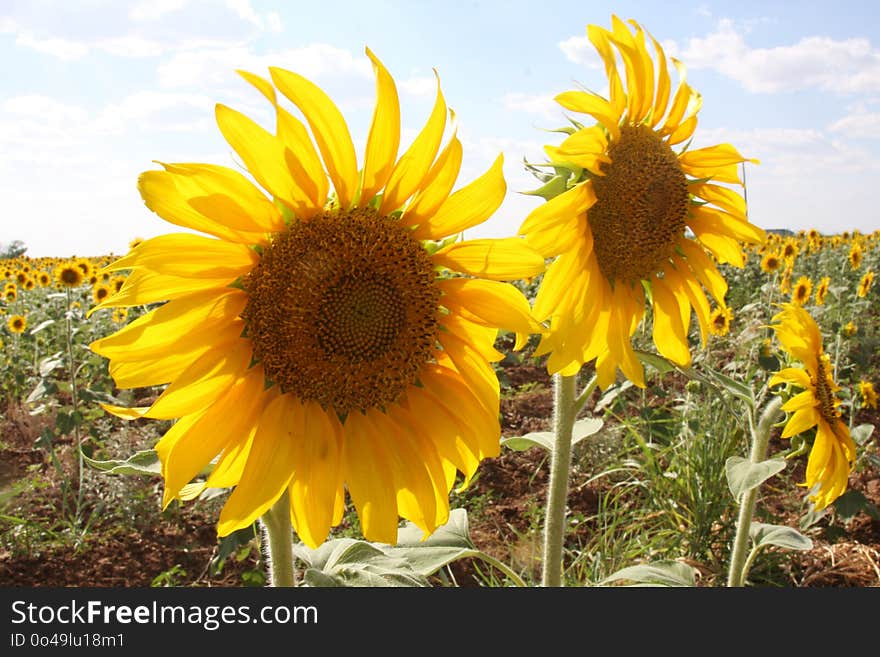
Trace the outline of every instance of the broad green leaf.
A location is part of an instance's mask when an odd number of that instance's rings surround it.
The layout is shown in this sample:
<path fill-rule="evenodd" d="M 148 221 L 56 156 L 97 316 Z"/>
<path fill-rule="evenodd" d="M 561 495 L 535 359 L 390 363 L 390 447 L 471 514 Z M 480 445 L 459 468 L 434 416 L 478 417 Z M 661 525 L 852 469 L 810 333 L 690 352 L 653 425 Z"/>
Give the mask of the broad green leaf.
<path fill-rule="evenodd" d="M 84 460 L 92 467 L 110 474 L 143 475 L 161 475 L 161 463 L 155 450 L 150 449 L 136 452 L 127 459 L 123 460 L 107 460 L 103 461 L 95 460 L 83 455 Z"/>
<path fill-rule="evenodd" d="M 750 528 L 750 536 L 756 547 L 761 547 L 771 545 L 796 550 L 808 550 L 813 547 L 813 543 L 811 539 L 805 536 L 793 528 L 786 526 L 782 526 L 753 522 Z"/>
<path fill-rule="evenodd" d="M 625 380 L 619 384 L 615 384 L 608 388 L 593 408 L 593 413 L 598 414 L 600 413 L 610 406 L 619 395 L 634 385 L 631 381 Z"/>
<path fill-rule="evenodd" d="M 532 432 L 521 436 L 502 438 L 501 445 L 516 451 L 524 451 L 536 446 L 544 449 L 551 453 L 554 449 L 555 437 L 553 432 L 546 431 L 542 432 Z M 604 421 L 598 418 L 585 418 L 573 424 L 572 439 L 572 447 L 584 439 L 597 433 L 603 427 Z"/>
<path fill-rule="evenodd" d="M 450 513 L 449 521 L 423 540 L 421 529 L 409 522 L 399 529 L 397 545 L 383 548 L 387 554 L 403 559 L 419 574 L 426 577 L 436 572 L 448 564 L 460 559 L 472 557 L 480 557 L 482 553 L 473 546 L 469 534 L 467 513 L 465 509 L 453 509 Z"/>
<path fill-rule="evenodd" d="M 844 519 L 850 519 L 857 515 L 859 512 L 863 511 L 876 520 L 880 520 L 880 509 L 869 501 L 861 491 L 850 489 L 843 494 L 834 501 L 834 507 L 838 514 Z"/>
<path fill-rule="evenodd" d="M 747 459 L 732 455 L 725 463 L 725 470 L 729 488 L 735 499 L 739 500 L 742 494 L 758 486 L 771 477 L 785 469 L 786 461 L 780 458 L 773 458 L 757 463 L 753 463 Z"/>
<path fill-rule="evenodd" d="M 851 431 L 851 437 L 858 445 L 865 445 L 876 427 L 872 424 L 865 423 L 854 427 Z"/>
<path fill-rule="evenodd" d="M 376 587 L 420 587 L 428 585 L 427 579 L 411 567 L 404 559 L 388 554 L 377 545 L 364 541 L 347 538 L 330 540 L 313 550 L 301 544 L 294 547 L 294 555 L 307 564 L 303 577 L 308 586 Z"/>
<path fill-rule="evenodd" d="M 651 564 L 643 564 L 624 568 L 610 575 L 599 583 L 606 584 L 619 581 L 626 580 L 636 583 L 633 585 L 640 586 L 695 587 L 694 569 L 686 564 L 676 561 L 659 561 Z"/>

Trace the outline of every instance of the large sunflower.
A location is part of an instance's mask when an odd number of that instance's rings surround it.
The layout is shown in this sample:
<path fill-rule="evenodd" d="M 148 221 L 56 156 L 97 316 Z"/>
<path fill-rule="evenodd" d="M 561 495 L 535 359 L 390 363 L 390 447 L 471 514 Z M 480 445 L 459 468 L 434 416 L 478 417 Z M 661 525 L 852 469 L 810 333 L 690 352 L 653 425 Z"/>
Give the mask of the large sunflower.
<path fill-rule="evenodd" d="M 643 318 L 647 299 L 653 308 L 653 337 L 660 354 L 683 366 L 690 362 L 688 335 L 692 308 L 696 313 L 704 343 L 711 324 L 710 306 L 704 288 L 723 306 L 727 285 L 706 249 L 720 262 L 744 266 L 742 242 L 760 243 L 765 233 L 747 221 L 744 197 L 724 184 L 741 184 L 736 167 L 746 159 L 730 144 L 677 152 L 672 148 L 689 140 L 696 126 L 701 97 L 683 80 L 684 67 L 673 60 L 683 79 L 672 94 L 666 57 L 659 43 L 632 20 L 634 32 L 614 16 L 612 32 L 591 24 L 586 33 L 604 62 L 610 90 L 608 99 L 587 91 L 566 91 L 555 98 L 565 109 L 590 115 L 598 123 L 575 130 L 558 146 L 544 147 L 552 164 L 578 172 L 574 185 L 528 214 L 519 232 L 547 258 L 556 257 L 545 274 L 533 308 L 538 320 L 550 320 L 550 332 L 544 335 L 536 354 L 547 354 L 550 373 L 575 374 L 584 362 L 595 360 L 601 388 L 612 384 L 618 368 L 637 385 L 644 386 L 643 369 L 629 341 Z M 618 71 L 618 53 L 625 69 L 626 91 Z M 647 38 L 654 47 L 656 63 L 648 52 Z"/>
<path fill-rule="evenodd" d="M 773 386 L 782 383 L 791 384 L 805 390 L 791 397 L 781 408 L 791 414 L 781 434 L 785 439 L 817 427 L 808 460 L 804 485 L 814 491 L 810 497 L 817 510 L 824 509 L 845 491 L 855 458 L 855 446 L 847 426 L 841 419 L 838 407 L 841 403 L 835 394 L 840 388 L 833 380 L 830 360 L 823 349 L 821 333 L 815 322 L 806 310 L 795 304 L 782 304 L 783 310 L 774 316 L 772 327 L 784 349 L 792 356 L 803 363 L 804 367 L 791 367 L 783 369 L 772 376 L 767 385 Z"/>
<path fill-rule="evenodd" d="M 425 126 L 399 159 L 400 113 L 395 82 L 380 61 L 367 49 L 376 74 L 377 99 L 360 170 L 345 118 L 320 88 L 294 72 L 271 67 L 271 81 L 250 73 L 241 73 L 273 105 L 278 122 L 275 135 L 226 105 L 215 108 L 219 129 L 267 196 L 237 170 L 206 164 L 169 164 L 139 176 L 139 189 L 147 206 L 167 221 L 214 236 L 176 233 L 145 240 L 106 269 L 132 271 L 119 291 L 94 309 L 166 302 L 113 335 L 92 343 L 92 349 L 110 359 L 110 371 L 120 388 L 170 384 L 149 409 L 108 408 L 123 416 L 178 420 L 158 443 L 167 505 L 216 456 L 207 487 L 235 487 L 221 513 L 217 530 L 222 536 L 250 524 L 289 490 L 291 521 L 303 542 L 316 547 L 341 519 L 347 489 L 367 539 L 394 543 L 400 515 L 429 533 L 448 519 L 448 495 L 459 469 L 469 481 L 482 458 L 499 454 L 499 384 L 491 363 L 502 356 L 493 347 L 499 326 L 517 332 L 521 340 L 541 328 L 530 316 L 527 299 L 509 281 L 543 272 L 545 260 L 518 238 L 457 241 L 455 235 L 484 221 L 498 208 L 506 192 L 501 157 L 478 179 L 452 193 L 463 152 L 455 131 L 440 150 L 449 112 L 438 84 L 435 104 Z M 302 112 L 310 129 L 281 105 L 278 90 Z"/>

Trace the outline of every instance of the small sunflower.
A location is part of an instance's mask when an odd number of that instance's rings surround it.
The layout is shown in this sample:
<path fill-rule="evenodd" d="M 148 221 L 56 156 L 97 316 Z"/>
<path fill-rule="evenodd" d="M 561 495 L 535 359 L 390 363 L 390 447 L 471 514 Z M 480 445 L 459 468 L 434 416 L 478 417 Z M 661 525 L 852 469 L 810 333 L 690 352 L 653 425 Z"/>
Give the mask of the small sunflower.
<path fill-rule="evenodd" d="M 787 266 L 791 268 L 799 253 L 800 249 L 796 241 L 789 238 L 784 243 L 782 248 L 781 255 Z"/>
<path fill-rule="evenodd" d="M 37 276 L 37 280 L 38 284 L 42 287 L 46 287 L 50 285 L 52 281 L 52 277 L 48 272 L 44 271 L 40 271 Z"/>
<path fill-rule="evenodd" d="M 702 97 L 684 81 L 684 68 L 673 60 L 683 79 L 673 93 L 665 54 L 659 43 L 632 20 L 628 25 L 614 16 L 612 31 L 590 24 L 586 33 L 604 62 L 609 84 L 609 98 L 585 91 L 567 91 L 555 98 L 564 109 L 592 116 L 598 123 L 577 129 L 559 146 L 544 147 L 552 165 L 578 172 L 574 185 L 528 214 L 519 231 L 545 258 L 554 258 L 540 285 L 533 311 L 538 320 L 550 320 L 550 330 L 542 336 L 536 355 L 548 354 L 548 372 L 574 375 L 584 363 L 595 360 L 600 388 L 613 384 L 618 367 L 633 383 L 644 387 L 644 371 L 630 341 L 643 319 L 648 299 L 653 310 L 653 340 L 661 355 L 683 366 L 691 360 L 688 334 L 693 309 L 704 341 L 711 328 L 710 306 L 704 289 L 722 306 L 728 285 L 707 250 L 720 262 L 742 267 L 745 262 L 742 243 L 762 243 L 766 233 L 747 221 L 744 197 L 724 184 L 742 184 L 737 171 L 741 162 L 750 161 L 729 144 L 676 152 L 673 147 L 689 141 L 696 127 Z M 618 72 L 619 56 L 622 60 L 626 74 L 626 90 Z"/>
<path fill-rule="evenodd" d="M 874 271 L 868 270 L 861 278 L 858 286 L 857 295 L 858 297 L 863 298 L 867 296 L 874 281 Z"/>
<path fill-rule="evenodd" d="M 820 281 L 815 290 L 815 303 L 818 307 L 824 305 L 831 280 L 829 276 L 824 276 Z"/>
<path fill-rule="evenodd" d="M 878 409 L 878 396 L 872 382 L 863 380 L 859 382 L 859 393 L 861 397 L 863 407 L 870 407 L 874 409 Z"/>
<path fill-rule="evenodd" d="M 15 334 L 21 334 L 27 329 L 27 318 L 21 315 L 11 315 L 7 321 L 7 325 L 10 331 Z"/>
<path fill-rule="evenodd" d="M 16 286 L 13 283 L 11 287 L 7 286 L 4 290 L 3 294 L 4 298 L 7 303 L 11 303 L 16 300 L 18 295 Z"/>
<path fill-rule="evenodd" d="M 73 262 L 81 271 L 83 275 L 84 279 L 90 279 L 94 274 L 94 268 L 91 262 L 88 258 L 83 257 L 81 258 L 76 258 Z"/>
<path fill-rule="evenodd" d="M 57 266 L 55 270 L 55 278 L 58 284 L 63 287 L 71 288 L 80 286 L 84 282 L 85 275 L 81 267 L 76 262 L 72 261 L 63 263 Z"/>
<path fill-rule="evenodd" d="M 762 258 L 760 265 L 761 269 L 766 273 L 771 273 L 776 271 L 782 266 L 782 260 L 777 252 L 767 252 Z"/>
<path fill-rule="evenodd" d="M 857 242 L 853 242 L 848 255 L 848 259 L 852 270 L 860 269 L 863 257 L 863 251 L 861 245 Z"/>
<path fill-rule="evenodd" d="M 124 307 L 119 307 L 113 309 L 111 316 L 111 320 L 116 324 L 120 324 L 124 323 L 127 319 L 127 309 Z"/>
<path fill-rule="evenodd" d="M 719 306 L 712 311 L 710 318 L 709 329 L 712 334 L 718 336 L 724 336 L 729 332 L 733 316 L 732 310 L 727 306 Z"/>
<path fill-rule="evenodd" d="M 178 420 L 155 446 L 162 463 L 166 506 L 214 457 L 218 459 L 205 486 L 235 487 L 221 511 L 217 531 L 223 536 L 251 524 L 288 491 L 293 528 L 305 543 L 315 548 L 342 518 L 346 491 L 351 497 L 366 539 L 394 544 L 400 515 L 429 533 L 449 518 L 449 493 L 459 470 L 469 482 L 481 459 L 500 453 L 499 384 L 491 363 L 502 358 L 493 346 L 500 326 L 518 333 L 518 347 L 542 327 L 530 317 L 528 300 L 508 280 L 532 277 L 544 271 L 544 259 L 518 238 L 459 241 L 458 234 L 486 220 L 499 207 L 506 192 L 500 156 L 483 176 L 453 192 L 463 154 L 455 131 L 441 150 L 449 113 L 438 83 L 433 113 L 406 152 L 399 156 L 400 110 L 394 79 L 368 48 L 376 78 L 377 100 L 360 170 L 347 124 L 336 105 L 318 86 L 294 72 L 270 67 L 271 80 L 241 72 L 275 108 L 278 134 L 270 133 L 236 110 L 216 105 L 218 128 L 268 197 L 237 170 L 209 164 L 172 164 L 141 174 L 138 186 L 146 205 L 165 220 L 215 237 L 180 232 L 146 240 L 107 269 L 132 271 L 120 291 L 93 309 L 167 302 L 90 347 L 110 360 L 109 370 L 120 388 L 169 384 L 149 409 L 106 408 L 123 416 Z M 280 104 L 279 91 L 303 113 L 313 136 L 302 122 Z"/>
<path fill-rule="evenodd" d="M 813 284 L 811 278 L 804 276 L 798 277 L 791 294 L 791 302 L 799 306 L 804 305 L 809 299 L 812 294 Z"/>
<path fill-rule="evenodd" d="M 143 238 L 139 237 L 135 237 L 130 240 L 130 241 L 128 245 L 129 250 L 133 250 L 134 249 L 138 246 L 144 241 Z"/>
<path fill-rule="evenodd" d="M 849 321 L 842 329 L 843 335 L 847 337 L 851 337 L 857 333 L 858 329 L 857 325 L 853 321 Z"/>
<path fill-rule="evenodd" d="M 111 294 L 111 288 L 107 285 L 102 284 L 98 285 L 95 285 L 92 290 L 92 297 L 95 303 L 99 304 L 106 300 Z"/>
<path fill-rule="evenodd" d="M 817 428 L 808 459 L 804 485 L 813 491 L 810 496 L 817 510 L 824 509 L 845 491 L 855 458 L 855 446 L 847 426 L 841 419 L 839 409 L 840 401 L 835 394 L 840 388 L 833 382 L 831 361 L 823 350 L 821 333 L 815 322 L 806 310 L 794 304 L 782 304 L 783 310 L 774 317 L 771 325 L 784 349 L 794 358 L 802 362 L 804 367 L 788 367 L 773 375 L 768 383 L 771 387 L 784 382 L 805 389 L 792 397 L 782 406 L 782 410 L 791 413 L 781 435 L 784 439 L 807 431 L 813 427 Z"/>

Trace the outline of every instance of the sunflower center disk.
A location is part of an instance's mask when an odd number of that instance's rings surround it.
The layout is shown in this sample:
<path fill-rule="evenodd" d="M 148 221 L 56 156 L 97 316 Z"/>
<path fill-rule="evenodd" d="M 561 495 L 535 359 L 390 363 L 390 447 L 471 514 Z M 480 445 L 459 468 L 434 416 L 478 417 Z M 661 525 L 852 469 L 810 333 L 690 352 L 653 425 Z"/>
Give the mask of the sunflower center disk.
<path fill-rule="evenodd" d="M 679 240 L 684 233 L 689 200 L 686 178 L 674 152 L 654 131 L 645 126 L 622 126 L 620 139 L 609 147 L 610 164 L 603 167 L 604 175 L 592 178 L 597 201 L 588 211 L 587 216 L 594 238 L 594 250 L 601 270 L 607 278 L 632 282 L 648 278 L 660 269 L 664 261 L 672 255 Z"/>
<path fill-rule="evenodd" d="M 255 359 L 263 363 L 266 378 L 305 401 L 313 400 L 342 414 L 393 403 L 416 378 L 421 367 L 431 359 L 438 335 L 437 311 L 440 293 L 434 282 L 433 266 L 426 252 L 408 230 L 366 208 L 324 213 L 307 222 L 296 222 L 286 231 L 275 236 L 262 255 L 261 260 L 243 282 L 249 299 L 242 316 L 247 321 L 247 335 L 252 341 Z"/>
<path fill-rule="evenodd" d="M 819 410 L 821 415 L 825 421 L 833 426 L 838 415 L 835 404 L 835 400 L 832 388 L 832 382 L 829 370 L 829 363 L 820 357 L 817 363 L 817 375 L 815 383 L 816 395 L 820 404 Z"/>

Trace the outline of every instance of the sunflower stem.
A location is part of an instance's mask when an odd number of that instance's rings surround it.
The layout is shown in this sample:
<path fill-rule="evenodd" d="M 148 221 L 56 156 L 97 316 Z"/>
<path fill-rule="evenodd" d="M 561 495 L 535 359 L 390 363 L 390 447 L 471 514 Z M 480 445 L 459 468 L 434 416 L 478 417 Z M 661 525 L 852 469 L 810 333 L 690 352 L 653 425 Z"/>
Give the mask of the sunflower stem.
<path fill-rule="evenodd" d="M 286 489 L 279 500 L 262 515 L 261 522 L 267 541 L 267 557 L 270 586 L 275 587 L 291 587 L 296 586 L 296 577 L 293 562 L 293 534 L 290 513 L 289 496 Z"/>
<path fill-rule="evenodd" d="M 750 532 L 759 486 L 755 486 L 744 493 L 741 498 L 735 536 L 731 556 L 727 587 L 739 587 L 743 586 L 752 559 L 746 560 L 747 549 L 749 544 Z M 780 397 L 774 396 L 766 406 L 756 427 L 751 412 L 748 417 L 752 440 L 750 458 L 750 463 L 758 463 L 766 459 L 771 428 L 781 413 L 780 409 L 782 402 Z"/>
<path fill-rule="evenodd" d="M 573 425 L 576 415 L 576 376 L 564 376 L 557 373 L 554 377 L 554 445 L 551 457 L 551 465 L 544 531 L 542 587 L 555 587 L 562 586 L 565 517 L 570 469 Z"/>
<path fill-rule="evenodd" d="M 78 408 L 78 395 L 76 377 L 77 366 L 74 357 L 72 334 L 71 307 L 72 302 L 71 295 L 71 290 L 68 286 L 66 291 L 67 299 L 67 310 L 65 314 L 66 343 L 71 391 L 71 403 L 72 407 L 71 416 L 75 418 Z M 73 421 L 74 442 L 76 451 L 76 467 L 77 491 L 74 522 L 79 527 L 84 489 L 84 455 L 82 449 L 82 442 L 78 421 Z"/>

